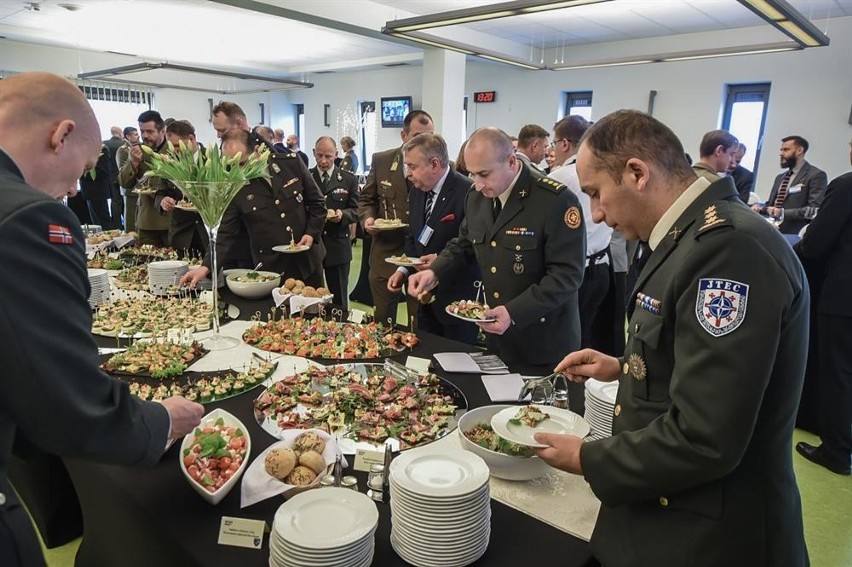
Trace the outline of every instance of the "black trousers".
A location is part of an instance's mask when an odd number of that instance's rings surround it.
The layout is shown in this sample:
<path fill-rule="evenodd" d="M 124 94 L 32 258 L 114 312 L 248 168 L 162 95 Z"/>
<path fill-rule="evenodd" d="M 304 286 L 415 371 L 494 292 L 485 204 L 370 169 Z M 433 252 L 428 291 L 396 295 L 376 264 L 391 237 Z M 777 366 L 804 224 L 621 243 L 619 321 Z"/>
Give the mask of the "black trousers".
<path fill-rule="evenodd" d="M 370 250 L 372 241 L 370 235 L 364 231 L 361 242 L 362 244 L 362 250 L 361 263 L 359 269 L 359 276 L 355 286 L 349 297 L 350 300 L 355 301 L 370 306 L 374 306 L 372 294 L 369 282 Z"/>
<path fill-rule="evenodd" d="M 578 293 L 579 312 L 581 325 L 581 348 L 595 347 L 592 337 L 592 326 L 603 302 L 609 290 L 610 282 L 609 264 L 591 264 L 585 269 L 583 282 Z"/>
<path fill-rule="evenodd" d="M 25 510 L 18 502 L 8 483 L 0 478 L 0 491 L 7 501 L 4 505 L 0 506 L 0 564 L 4 567 L 45 567 L 45 561 L 33 527 Z"/>
<path fill-rule="evenodd" d="M 101 226 L 103 230 L 109 230 L 113 228 L 113 220 L 111 216 L 109 204 L 106 199 L 98 199 L 94 200 L 87 200 L 88 209 L 93 223 Z"/>
<path fill-rule="evenodd" d="M 849 463 L 852 449 L 852 317 L 824 314 L 819 314 L 818 319 L 820 343 L 818 347 L 820 364 L 818 393 L 820 412 L 820 435 L 824 449 L 839 461 Z"/>
<path fill-rule="evenodd" d="M 331 266 L 325 266 L 324 270 L 326 285 L 330 292 L 334 295 L 333 304 L 342 306 L 344 312 L 348 312 L 348 283 L 350 268 L 350 263 L 348 263 Z"/>
<path fill-rule="evenodd" d="M 445 323 L 435 315 L 435 309 L 444 309 L 435 306 L 438 305 L 434 303 L 429 305 L 421 305 L 418 310 L 417 317 L 417 330 L 431 333 L 440 336 L 475 346 L 477 342 L 479 328 L 476 324 L 455 319 L 450 323 Z"/>

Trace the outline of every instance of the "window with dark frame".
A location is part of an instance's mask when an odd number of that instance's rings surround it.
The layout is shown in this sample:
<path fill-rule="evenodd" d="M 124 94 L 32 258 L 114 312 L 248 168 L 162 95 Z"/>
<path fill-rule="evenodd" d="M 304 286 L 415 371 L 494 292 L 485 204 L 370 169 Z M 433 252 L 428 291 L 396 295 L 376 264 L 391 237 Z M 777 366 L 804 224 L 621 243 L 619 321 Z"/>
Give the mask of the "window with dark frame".
<path fill-rule="evenodd" d="M 583 91 L 581 92 L 566 92 L 565 112 L 565 116 L 575 115 L 579 115 L 583 117 L 587 120 L 591 120 L 592 110 L 592 91 Z"/>
<path fill-rule="evenodd" d="M 743 167 L 752 171 L 756 177 L 759 164 L 760 152 L 762 146 L 767 114 L 771 83 L 754 83 L 750 84 L 727 85 L 724 110 L 721 128 L 728 131 L 739 139 L 741 143 L 746 145 L 747 151 L 741 163 Z"/>

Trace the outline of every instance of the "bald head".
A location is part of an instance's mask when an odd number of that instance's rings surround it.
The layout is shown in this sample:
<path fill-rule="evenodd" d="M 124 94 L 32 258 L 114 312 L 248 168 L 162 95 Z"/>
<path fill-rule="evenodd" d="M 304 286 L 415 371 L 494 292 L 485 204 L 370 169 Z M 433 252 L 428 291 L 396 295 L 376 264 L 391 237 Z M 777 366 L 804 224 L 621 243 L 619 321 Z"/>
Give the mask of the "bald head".
<path fill-rule="evenodd" d="M 122 128 L 117 126 L 113 126 L 110 128 L 110 132 L 112 136 L 121 138 L 123 134 Z"/>
<path fill-rule="evenodd" d="M 487 147 L 495 158 L 499 160 L 504 160 L 514 153 L 514 147 L 511 139 L 506 133 L 499 129 L 494 127 L 485 127 L 476 130 L 470 137 L 467 143 L 467 148 L 472 148 Z"/>
<path fill-rule="evenodd" d="M 20 167 L 27 183 L 35 188 L 56 198 L 60 198 L 70 192 L 83 172 L 95 165 L 100 149 L 100 133 L 96 118 L 85 97 L 75 85 L 61 77 L 50 73 L 34 72 L 11 76 L 0 81 L 0 144 L 14 159 Z"/>

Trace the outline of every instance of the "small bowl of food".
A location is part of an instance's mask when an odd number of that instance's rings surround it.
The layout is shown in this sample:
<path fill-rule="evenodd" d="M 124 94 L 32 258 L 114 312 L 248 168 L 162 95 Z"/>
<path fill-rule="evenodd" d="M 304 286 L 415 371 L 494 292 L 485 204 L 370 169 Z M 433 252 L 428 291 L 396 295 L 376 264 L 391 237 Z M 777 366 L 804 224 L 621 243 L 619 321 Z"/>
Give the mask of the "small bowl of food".
<path fill-rule="evenodd" d="M 229 493 L 247 467 L 251 444 L 247 430 L 240 420 L 228 412 L 217 408 L 202 418 L 201 423 L 194 431 L 185 436 L 181 446 L 180 463 L 181 469 L 192 488 L 211 504 L 216 505 Z"/>
<path fill-rule="evenodd" d="M 280 275 L 273 272 L 239 269 L 241 270 L 230 270 L 226 277 L 226 283 L 229 289 L 238 296 L 250 299 L 259 299 L 269 296 L 272 290 L 279 286 L 280 280 Z"/>
<path fill-rule="evenodd" d="M 527 480 L 541 477 L 553 470 L 549 465 L 535 455 L 533 449 L 507 441 L 496 434 L 490 424 L 492 417 L 499 412 L 513 406 L 507 405 L 490 405 L 469 410 L 459 419 L 458 428 L 462 447 L 479 456 L 486 462 L 492 475 L 498 478 L 509 480 Z"/>

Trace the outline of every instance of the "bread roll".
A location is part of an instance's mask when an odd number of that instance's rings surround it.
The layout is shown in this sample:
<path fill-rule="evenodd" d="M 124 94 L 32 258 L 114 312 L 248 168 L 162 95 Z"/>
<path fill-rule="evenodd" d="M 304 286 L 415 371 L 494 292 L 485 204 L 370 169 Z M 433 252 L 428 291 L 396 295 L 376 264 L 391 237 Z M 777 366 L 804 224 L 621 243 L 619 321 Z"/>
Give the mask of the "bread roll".
<path fill-rule="evenodd" d="M 307 431 L 295 439 L 294 450 L 300 454 L 310 450 L 322 454 L 325 448 L 325 441 L 319 437 L 318 433 L 311 431 Z"/>
<path fill-rule="evenodd" d="M 311 450 L 302 453 L 299 458 L 299 465 L 304 466 L 310 469 L 319 476 L 326 468 L 326 464 L 321 454 Z"/>
<path fill-rule="evenodd" d="M 294 486 L 305 486 L 310 484 L 317 478 L 317 474 L 312 470 L 305 466 L 298 466 L 292 470 L 292 471 L 286 479 L 286 482 Z"/>
<path fill-rule="evenodd" d="M 272 476 L 283 481 L 289 476 L 296 466 L 298 458 L 295 452 L 288 448 L 277 448 L 270 451 L 265 458 L 265 470 Z"/>

